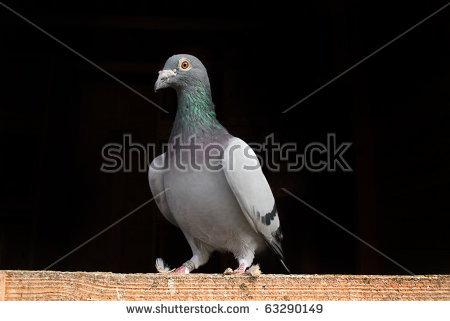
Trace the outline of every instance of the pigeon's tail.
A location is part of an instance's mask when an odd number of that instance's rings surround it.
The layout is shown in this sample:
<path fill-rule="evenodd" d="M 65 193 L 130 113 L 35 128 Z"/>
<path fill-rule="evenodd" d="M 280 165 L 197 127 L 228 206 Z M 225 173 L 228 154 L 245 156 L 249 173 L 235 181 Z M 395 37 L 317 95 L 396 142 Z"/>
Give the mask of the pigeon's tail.
<path fill-rule="evenodd" d="M 270 241 L 265 237 L 263 236 L 264 240 L 267 245 L 276 255 L 286 271 L 290 274 L 291 274 L 290 270 L 289 270 L 284 261 L 284 257 L 281 245 L 281 241 L 283 237 L 281 230 L 282 229 L 278 229 L 274 234 L 274 238 Z"/>
<path fill-rule="evenodd" d="M 280 262 L 288 273 L 289 274 L 291 274 L 291 272 L 286 265 L 283 259 L 280 259 Z"/>

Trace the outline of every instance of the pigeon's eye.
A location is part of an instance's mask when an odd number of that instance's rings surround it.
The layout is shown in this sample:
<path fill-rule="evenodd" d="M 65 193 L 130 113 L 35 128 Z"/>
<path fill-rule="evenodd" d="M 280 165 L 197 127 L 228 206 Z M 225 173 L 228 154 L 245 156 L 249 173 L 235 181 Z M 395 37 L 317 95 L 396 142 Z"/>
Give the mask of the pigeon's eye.
<path fill-rule="evenodd" d="M 180 58 L 179 64 L 179 68 L 184 71 L 186 71 L 190 69 L 191 67 L 190 63 L 186 58 L 182 58 L 181 60 Z"/>

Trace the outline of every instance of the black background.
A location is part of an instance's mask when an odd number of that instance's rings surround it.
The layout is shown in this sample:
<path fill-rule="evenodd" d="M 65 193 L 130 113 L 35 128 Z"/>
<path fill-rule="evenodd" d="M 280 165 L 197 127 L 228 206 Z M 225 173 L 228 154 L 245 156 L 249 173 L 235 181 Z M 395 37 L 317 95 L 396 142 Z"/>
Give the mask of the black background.
<path fill-rule="evenodd" d="M 85 5 L 78 1 L 5 1 L 9 6 L 169 111 L 168 116 L 6 9 L 0 6 L 1 89 L 0 128 L 0 269 L 43 269 L 151 197 L 146 172 L 102 173 L 101 147 L 110 142 L 120 143 L 124 134 L 131 134 L 134 143 L 162 145 L 168 138 L 176 108 L 175 92 L 168 90 L 155 94 L 152 89 L 158 72 L 171 54 L 190 53 L 201 59 L 209 72 L 213 96 L 219 118 L 232 134 L 250 142 L 263 142 L 266 135 L 273 133 L 278 142 L 297 142 L 300 151 L 311 142 L 326 142 L 326 133 L 336 133 L 338 142 L 353 142 L 345 156 L 354 172 L 287 173 L 284 165 L 281 172 L 265 171 L 278 205 L 285 237 L 284 244 L 286 262 L 294 273 L 393 274 L 407 273 L 281 190 L 286 188 L 416 274 L 450 273 L 450 247 L 448 234 L 450 159 L 449 138 L 450 76 L 449 7 L 284 115 L 284 110 L 444 5 L 444 1 L 299 1 L 295 3 L 269 2 L 200 2 L 102 1 L 94 0 Z M 174 268 L 191 256 L 190 250 L 181 232 L 167 223 L 152 202 L 51 268 L 72 271 L 154 272 L 154 258 L 161 256 Z M 220 272 L 237 264 L 231 255 L 216 255 L 198 272 Z M 282 272 L 280 266 L 263 257 L 254 261 L 262 263 L 262 272 Z M 139 159 L 132 159 L 135 169 Z"/>

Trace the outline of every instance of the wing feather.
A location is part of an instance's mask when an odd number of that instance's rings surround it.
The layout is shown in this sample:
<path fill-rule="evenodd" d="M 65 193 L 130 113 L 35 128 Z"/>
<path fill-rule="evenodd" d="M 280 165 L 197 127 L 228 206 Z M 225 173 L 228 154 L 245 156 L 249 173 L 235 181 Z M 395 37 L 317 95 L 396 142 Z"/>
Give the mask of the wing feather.
<path fill-rule="evenodd" d="M 280 222 L 273 195 L 269 185 L 262 171 L 256 155 L 249 145 L 240 139 L 234 137 L 229 141 L 224 153 L 223 163 L 223 167 L 226 179 L 238 202 L 246 218 L 254 230 L 263 237 L 266 243 L 279 258 L 285 268 L 289 271 L 283 261 L 283 254 L 281 246 L 282 235 L 280 227 Z"/>
<path fill-rule="evenodd" d="M 162 193 L 165 189 L 164 184 L 164 172 L 165 152 L 154 159 L 151 164 L 149 168 L 148 176 L 150 188 L 153 196 L 157 195 L 161 193 L 158 197 L 155 198 L 155 201 L 159 209 L 163 215 L 169 222 L 178 227 L 175 219 L 174 219 L 167 202 L 166 193 Z"/>

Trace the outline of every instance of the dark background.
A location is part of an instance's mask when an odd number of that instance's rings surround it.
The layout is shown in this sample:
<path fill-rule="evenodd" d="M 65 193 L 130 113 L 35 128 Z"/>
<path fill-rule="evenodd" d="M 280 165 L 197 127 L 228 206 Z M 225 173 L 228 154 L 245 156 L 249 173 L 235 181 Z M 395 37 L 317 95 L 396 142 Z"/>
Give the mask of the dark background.
<path fill-rule="evenodd" d="M 43 269 L 151 197 L 146 173 L 102 173 L 101 147 L 110 142 L 121 143 L 124 134 L 131 134 L 134 143 L 162 145 L 168 138 L 176 108 L 175 92 L 169 90 L 156 94 L 152 90 L 158 72 L 171 54 L 190 53 L 201 59 L 209 71 L 214 101 L 220 121 L 235 135 L 249 142 L 263 142 L 266 135 L 273 133 L 279 142 L 297 142 L 300 151 L 311 142 L 326 142 L 326 133 L 336 133 L 338 142 L 353 142 L 345 156 L 354 172 L 287 173 L 266 171 L 277 202 L 285 236 L 284 245 L 286 261 L 294 273 L 405 274 L 401 269 L 281 190 L 285 187 L 416 274 L 450 273 L 449 215 L 450 143 L 449 127 L 450 77 L 449 7 L 286 114 L 281 112 L 320 86 L 445 4 L 441 1 L 299 1 L 295 3 L 267 2 L 196 2 L 104 1 L 94 0 L 85 5 L 75 1 L 7 1 L 8 5 L 105 69 L 170 111 L 167 115 L 4 8 L 0 7 L 1 88 L 0 117 L 0 269 Z M 154 272 L 154 258 L 161 256 L 174 268 L 192 255 L 181 232 L 167 223 L 152 202 L 51 268 L 70 271 Z M 221 272 L 227 267 L 236 265 L 231 255 L 216 255 L 198 272 Z M 262 272 L 283 272 L 280 267 L 262 257 Z M 136 169 L 138 158 L 131 159 Z"/>

